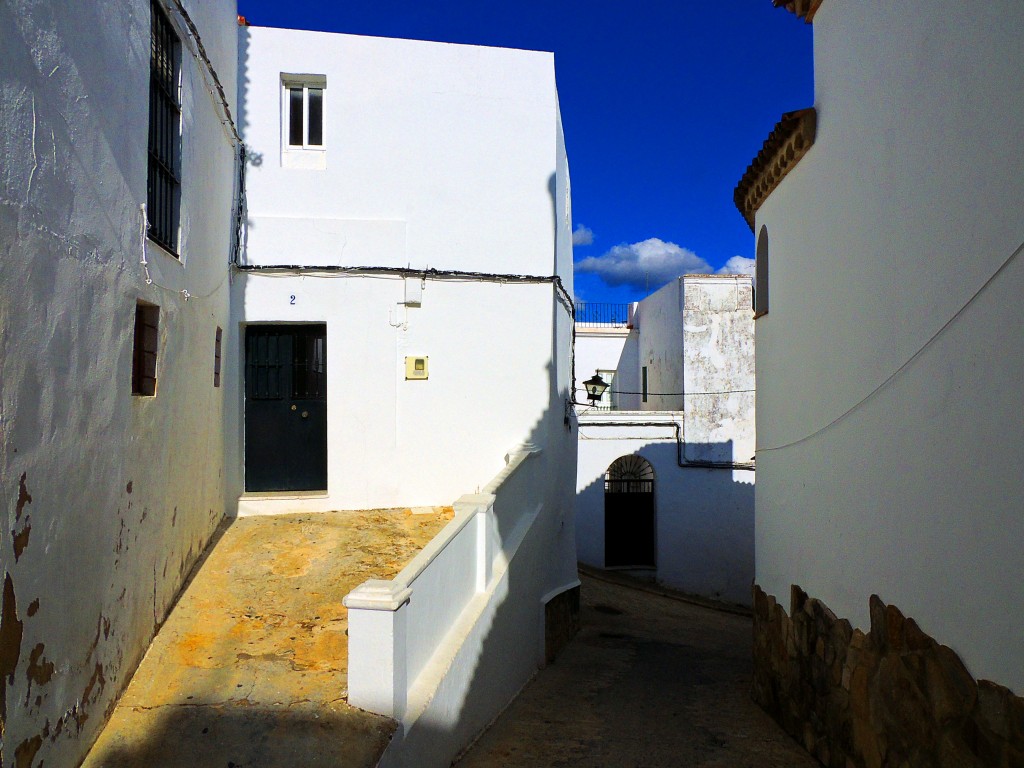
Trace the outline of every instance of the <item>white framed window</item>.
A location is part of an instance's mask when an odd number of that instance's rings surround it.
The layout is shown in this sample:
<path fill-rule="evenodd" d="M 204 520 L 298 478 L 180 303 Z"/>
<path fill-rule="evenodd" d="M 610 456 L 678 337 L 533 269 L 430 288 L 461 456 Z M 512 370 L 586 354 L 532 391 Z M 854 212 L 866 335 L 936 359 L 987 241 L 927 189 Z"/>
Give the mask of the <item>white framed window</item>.
<path fill-rule="evenodd" d="M 614 381 L 616 374 L 615 370 L 598 369 L 597 373 L 608 385 L 608 387 L 600 399 L 594 403 L 596 408 L 602 410 L 616 410 L 618 407 L 618 396 L 614 389 Z"/>
<path fill-rule="evenodd" d="M 322 75 L 292 75 L 282 74 L 282 86 L 283 146 L 288 150 L 323 150 L 325 146 L 325 111 L 326 77 Z"/>

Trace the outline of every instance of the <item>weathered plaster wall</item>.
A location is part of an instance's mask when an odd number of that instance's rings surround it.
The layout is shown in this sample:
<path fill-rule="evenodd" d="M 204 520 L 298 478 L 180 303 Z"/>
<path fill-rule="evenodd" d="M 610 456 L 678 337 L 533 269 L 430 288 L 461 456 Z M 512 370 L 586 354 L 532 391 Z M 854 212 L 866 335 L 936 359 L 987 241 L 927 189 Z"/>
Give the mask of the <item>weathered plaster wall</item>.
<path fill-rule="evenodd" d="M 147 286 L 142 265 L 140 204 L 146 202 L 150 26 L 149 2 L 123 2 L 116 12 L 90 4 L 38 4 L 13 0 L 0 6 L 0 457 L 5 514 L 0 519 L 0 561 L 4 582 L 0 656 L 3 765 L 75 765 L 99 730 L 186 575 L 223 514 L 221 391 L 213 388 L 214 328 L 226 325 L 233 153 L 194 58 L 183 50 L 182 262 L 148 247 L 152 284 Z M 139 299 L 161 306 L 157 397 L 141 398 L 130 395 L 134 310 Z M 204 36 L 222 81 L 234 82 L 234 2 L 185 2 Z"/>
<path fill-rule="evenodd" d="M 254 160 L 249 164 L 246 264 L 318 264 L 405 267 L 539 275 L 561 274 L 571 292 L 568 168 L 561 136 L 552 54 L 264 28 L 241 29 L 240 57 L 244 133 Z M 528 440 L 548 448 L 564 442 L 571 320 L 550 283 L 510 284 L 410 279 L 409 286 L 423 286 L 421 307 L 404 307 L 406 285 L 402 278 L 305 275 L 267 276 L 248 273 L 235 282 L 234 347 L 246 323 L 312 321 L 328 323 L 328 494 L 316 499 L 242 499 L 241 513 L 446 503 L 487 482 L 500 469 L 509 446 Z M 281 162 L 281 73 L 325 75 L 325 170 L 297 170 Z M 233 487 L 242 490 L 242 399 L 239 393 L 228 430 L 239 437 L 229 461 Z M 429 355 L 429 380 L 404 381 L 404 356 Z"/>
<path fill-rule="evenodd" d="M 1012 0 L 968 6 L 949 0 L 912 0 L 898 5 L 825 2 L 814 19 L 817 142 L 758 212 L 757 228 L 768 225 L 771 273 L 770 313 L 758 320 L 758 390 L 757 584 L 779 600 L 796 583 L 864 632 L 869 625 L 868 595 L 896 605 L 963 658 L 971 674 L 1024 692 L 1024 581 L 1010 576 L 1024 571 L 1024 521 L 1020 474 L 1024 461 L 1024 331 L 1019 299 L 1024 291 L 1024 262 L 1018 254 L 1024 238 L 1024 163 L 1019 138 L 1024 109 L 1020 80 L 1024 57 L 1019 31 L 1024 25 L 1024 6 Z"/>
<path fill-rule="evenodd" d="M 749 276 L 687 276 L 681 279 L 684 293 L 682 346 L 685 434 L 687 443 L 686 460 L 750 462 L 754 455 L 754 388 L 754 324 L 751 306 L 751 282 Z"/>

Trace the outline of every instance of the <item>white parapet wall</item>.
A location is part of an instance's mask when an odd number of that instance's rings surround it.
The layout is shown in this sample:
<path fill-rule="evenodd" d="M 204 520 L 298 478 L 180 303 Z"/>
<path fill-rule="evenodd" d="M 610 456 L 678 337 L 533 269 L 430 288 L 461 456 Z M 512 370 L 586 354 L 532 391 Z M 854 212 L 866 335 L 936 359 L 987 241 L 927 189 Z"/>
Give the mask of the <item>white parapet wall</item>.
<path fill-rule="evenodd" d="M 380 764 L 386 766 L 408 765 L 415 754 L 415 766 L 445 766 L 511 699 L 545 659 L 545 605 L 554 597 L 579 586 L 578 579 L 552 586 L 543 578 L 544 525 L 537 523 L 551 517 L 538 487 L 539 449 L 527 444 L 508 453 L 506 468 L 479 493 L 464 496 L 455 503 L 455 518 L 392 581 L 370 580 L 356 588 L 343 601 L 349 610 L 349 704 L 397 719 L 400 727 Z"/>

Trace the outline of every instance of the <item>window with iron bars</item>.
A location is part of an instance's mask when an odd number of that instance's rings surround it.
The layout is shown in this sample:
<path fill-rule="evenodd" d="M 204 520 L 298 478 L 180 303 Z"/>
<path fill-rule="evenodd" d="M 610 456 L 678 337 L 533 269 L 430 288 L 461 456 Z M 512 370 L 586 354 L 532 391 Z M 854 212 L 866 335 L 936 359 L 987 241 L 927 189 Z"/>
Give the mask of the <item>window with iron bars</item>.
<path fill-rule="evenodd" d="M 150 71 L 147 204 L 150 238 L 177 256 L 181 183 L 180 172 L 181 114 L 179 91 L 180 63 L 180 42 L 167 15 L 159 3 L 153 0 L 151 4 L 151 52 Z"/>

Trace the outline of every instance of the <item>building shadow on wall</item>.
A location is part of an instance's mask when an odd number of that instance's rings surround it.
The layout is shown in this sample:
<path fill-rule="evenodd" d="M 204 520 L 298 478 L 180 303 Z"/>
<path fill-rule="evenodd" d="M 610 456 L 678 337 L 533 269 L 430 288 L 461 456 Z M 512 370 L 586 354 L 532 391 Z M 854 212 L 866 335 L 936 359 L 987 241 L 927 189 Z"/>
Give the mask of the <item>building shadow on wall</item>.
<path fill-rule="evenodd" d="M 577 548 L 580 561 L 595 568 L 615 567 L 679 590 L 713 600 L 749 605 L 754 572 L 754 472 L 679 464 L 683 454 L 685 463 L 697 456 L 718 461 L 733 459 L 733 442 L 693 443 L 680 447 L 674 442 L 602 438 L 613 430 L 582 423 L 580 441 L 581 466 L 592 467 L 596 475 L 577 491 L 575 505 Z M 632 508 L 618 495 L 607 495 L 605 473 L 614 461 L 625 456 L 638 456 L 649 462 L 654 471 L 653 526 L 649 534 L 646 529 L 646 500 L 640 495 Z M 623 537 L 652 536 L 650 546 L 654 553 L 653 563 L 627 563 L 620 557 Z M 749 483 L 734 479 L 749 476 Z M 605 535 L 610 524 L 613 535 Z"/>

